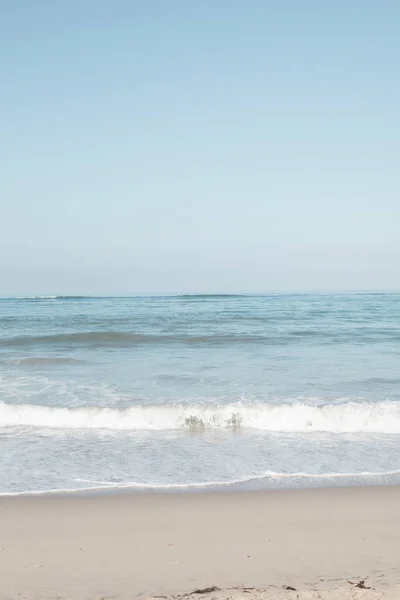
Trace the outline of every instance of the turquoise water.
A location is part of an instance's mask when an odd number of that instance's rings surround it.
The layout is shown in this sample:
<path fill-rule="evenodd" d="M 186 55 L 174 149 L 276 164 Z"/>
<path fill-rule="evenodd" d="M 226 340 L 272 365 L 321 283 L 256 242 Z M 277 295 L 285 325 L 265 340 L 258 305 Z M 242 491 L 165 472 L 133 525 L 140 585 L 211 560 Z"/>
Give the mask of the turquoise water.
<path fill-rule="evenodd" d="M 192 296 L 145 298 L 88 298 L 72 297 L 0 298 L 0 493 L 128 487 L 187 489 L 194 487 L 246 487 L 250 488 L 400 482 L 400 294 L 290 295 L 261 296 Z"/>

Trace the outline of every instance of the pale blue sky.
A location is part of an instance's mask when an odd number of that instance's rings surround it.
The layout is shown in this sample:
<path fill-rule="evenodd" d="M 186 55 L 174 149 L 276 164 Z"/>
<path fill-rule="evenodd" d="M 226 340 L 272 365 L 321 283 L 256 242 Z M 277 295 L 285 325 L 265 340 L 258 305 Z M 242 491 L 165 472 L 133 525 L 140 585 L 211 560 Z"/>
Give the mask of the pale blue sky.
<path fill-rule="evenodd" d="M 3 0 L 0 4 L 0 54 L 1 58 L 0 167 L 0 295 L 27 293 L 101 294 L 207 292 L 260 292 L 272 290 L 400 289 L 400 3 L 396 0 L 88 0 Z"/>

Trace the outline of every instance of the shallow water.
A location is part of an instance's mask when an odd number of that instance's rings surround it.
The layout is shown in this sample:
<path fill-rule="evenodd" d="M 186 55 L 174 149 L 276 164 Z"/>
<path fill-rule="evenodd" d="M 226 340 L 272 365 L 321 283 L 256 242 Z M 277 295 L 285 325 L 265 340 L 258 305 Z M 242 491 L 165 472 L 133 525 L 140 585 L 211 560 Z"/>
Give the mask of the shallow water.
<path fill-rule="evenodd" d="M 166 298 L 103 298 L 53 297 L 0 299 L 0 494 L 30 491 L 126 487 L 175 488 L 226 486 L 267 487 L 400 482 L 400 294 L 304 295 L 262 296 L 185 296 Z"/>

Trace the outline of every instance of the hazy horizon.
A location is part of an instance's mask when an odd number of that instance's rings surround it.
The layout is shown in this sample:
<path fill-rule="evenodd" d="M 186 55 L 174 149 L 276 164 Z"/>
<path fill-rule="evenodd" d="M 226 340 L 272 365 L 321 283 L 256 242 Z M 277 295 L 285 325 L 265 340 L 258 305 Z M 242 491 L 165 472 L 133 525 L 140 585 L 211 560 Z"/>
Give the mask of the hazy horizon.
<path fill-rule="evenodd" d="M 1 295 L 0 299 L 8 299 L 12 300 L 19 299 L 23 300 L 34 299 L 72 299 L 76 298 L 81 299 L 107 299 L 152 298 L 192 298 L 203 297 L 207 298 L 248 297 L 289 296 L 318 296 L 385 295 L 400 295 L 400 289 L 382 290 L 311 290 L 304 291 L 294 290 L 271 290 L 263 292 L 237 292 L 221 293 L 215 292 L 191 293 L 179 292 L 166 294 L 162 293 L 147 294 L 145 293 L 127 294 L 121 293 L 96 295 L 92 294 L 35 294 L 7 295 Z"/>

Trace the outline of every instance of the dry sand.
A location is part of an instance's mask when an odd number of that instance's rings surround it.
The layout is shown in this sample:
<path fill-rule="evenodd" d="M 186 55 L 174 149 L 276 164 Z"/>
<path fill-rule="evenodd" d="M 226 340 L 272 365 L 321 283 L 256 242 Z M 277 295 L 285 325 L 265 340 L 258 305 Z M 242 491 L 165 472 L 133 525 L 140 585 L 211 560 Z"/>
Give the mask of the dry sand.
<path fill-rule="evenodd" d="M 218 599 L 299 598 L 359 599 L 400 598 L 400 488 L 393 487 L 235 493 L 169 494 L 129 494 L 86 496 L 48 496 L 0 498 L 0 598 L 53 598 L 90 599 L 189 594 L 195 590 L 215 586 L 219 588 L 203 594 L 193 594 L 192 598 Z"/>

